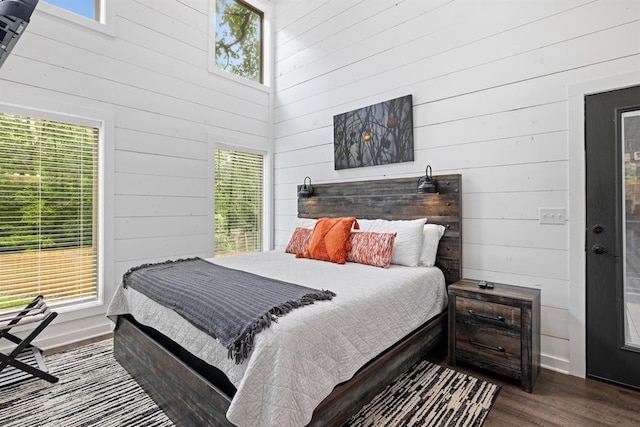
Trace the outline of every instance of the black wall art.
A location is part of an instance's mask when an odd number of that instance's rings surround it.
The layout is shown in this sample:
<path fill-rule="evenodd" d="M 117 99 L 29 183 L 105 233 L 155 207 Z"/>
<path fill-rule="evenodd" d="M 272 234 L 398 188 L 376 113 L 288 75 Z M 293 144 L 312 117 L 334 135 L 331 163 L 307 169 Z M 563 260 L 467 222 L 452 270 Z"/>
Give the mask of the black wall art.
<path fill-rule="evenodd" d="M 408 95 L 334 116 L 334 160 L 335 170 L 413 161 L 414 160 L 413 137 L 412 96 Z"/>

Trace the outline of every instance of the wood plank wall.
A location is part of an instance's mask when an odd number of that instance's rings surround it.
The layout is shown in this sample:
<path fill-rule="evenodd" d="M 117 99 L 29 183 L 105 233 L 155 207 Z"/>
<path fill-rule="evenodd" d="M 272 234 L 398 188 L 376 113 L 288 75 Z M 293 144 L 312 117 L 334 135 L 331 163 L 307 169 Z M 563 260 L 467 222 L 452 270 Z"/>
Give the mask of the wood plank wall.
<path fill-rule="evenodd" d="M 274 149 L 273 221 L 275 249 L 285 246 L 296 214 L 296 188 L 308 174 L 317 183 L 418 176 L 430 163 L 435 174 L 463 174 L 463 229 L 464 275 L 542 289 L 543 365 L 566 371 L 571 361 L 569 350 L 570 288 L 568 227 L 538 225 L 539 207 L 567 207 L 569 194 L 567 85 L 638 71 L 639 58 L 640 4 L 635 0 L 491 1 L 455 0 L 272 0 L 275 59 L 272 93 L 207 72 L 209 0 L 121 0 L 107 2 L 116 8 L 111 35 L 89 29 L 61 17 L 37 10 L 24 36 L 0 71 L 0 103 L 56 111 L 62 106 L 84 117 L 100 119 L 95 114 L 104 110 L 114 117 L 114 134 L 105 141 L 113 160 L 108 165 L 113 192 L 109 198 L 113 214 L 107 253 L 114 258 L 105 267 L 114 281 L 133 264 L 205 253 L 209 241 L 208 228 L 207 140 L 217 139 L 259 149 Z M 414 108 L 415 163 L 333 171 L 332 116 L 345 111 L 412 93 Z M 67 325 L 55 332 L 62 335 L 74 328 Z M 569 220 L 585 212 L 569 212 Z M 78 329 L 89 330 L 85 320 Z"/>
<path fill-rule="evenodd" d="M 95 29 L 96 25 L 81 25 L 82 17 L 69 18 L 71 13 L 57 12 L 54 6 L 40 2 L 25 33 L 0 71 L 0 103 L 55 112 L 63 112 L 97 120 L 110 119 L 113 127 L 106 136 L 105 144 L 109 158 L 105 169 L 109 191 L 104 197 L 112 216 L 106 217 L 105 254 L 107 261 L 103 271 L 110 277 L 101 296 L 103 306 L 88 311 L 92 317 L 66 323 L 67 315 L 61 316 L 47 330 L 60 344 L 109 330 L 111 322 L 103 316 L 116 284 L 129 267 L 143 263 L 194 256 L 211 256 L 212 186 L 210 180 L 210 141 L 216 141 L 266 151 L 270 151 L 270 90 L 239 82 L 208 72 L 209 0 L 109 0 L 106 6 L 112 14 L 107 33 Z M 74 312 L 69 318 L 83 316 Z M 40 344 L 48 346 L 46 338 Z"/>
<path fill-rule="evenodd" d="M 207 71 L 209 10 L 209 0 L 178 1 L 124 0 L 115 2 L 115 37 L 110 37 L 37 10 L 27 31 L 1 71 L 0 80 L 3 101 L 13 98 L 17 104 L 26 104 L 20 94 L 32 94 L 45 98 L 55 97 L 59 101 L 74 105 L 87 116 L 92 117 L 92 108 L 105 110 L 116 114 L 115 136 L 108 142 L 114 151 L 116 272 L 125 271 L 131 263 L 206 252 L 209 238 L 207 234 L 207 210 L 210 193 L 207 180 L 209 171 L 208 142 L 210 138 L 229 143 L 240 141 L 246 146 L 269 150 L 269 92 L 211 74 Z"/>
<path fill-rule="evenodd" d="M 463 178 L 463 228 L 464 276 L 542 289 L 542 365 L 567 372 L 573 357 L 570 353 L 570 321 L 580 316 L 570 312 L 569 229 L 570 218 L 584 216 L 584 212 L 568 212 L 567 226 L 539 225 L 539 207 L 569 207 L 568 85 L 639 71 L 640 3 L 634 0 L 610 1 L 573 0 L 549 1 L 350 0 L 334 1 L 279 0 L 275 8 L 275 89 L 274 122 L 275 248 L 286 246 L 296 212 L 296 188 L 307 175 L 317 183 L 417 176 L 430 164 L 435 174 L 461 173 Z M 337 171 L 333 169 L 333 115 L 408 94 L 413 95 L 415 162 Z"/>

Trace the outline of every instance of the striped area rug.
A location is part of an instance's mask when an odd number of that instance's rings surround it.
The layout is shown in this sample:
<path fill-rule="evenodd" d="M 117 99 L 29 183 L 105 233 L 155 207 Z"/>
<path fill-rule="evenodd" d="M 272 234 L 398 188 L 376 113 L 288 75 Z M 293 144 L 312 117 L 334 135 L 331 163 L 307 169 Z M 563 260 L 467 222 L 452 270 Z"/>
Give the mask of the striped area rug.
<path fill-rule="evenodd" d="M 112 353 L 112 340 L 106 340 L 64 352 L 47 356 L 46 361 L 49 371 L 61 379 L 58 383 L 52 384 L 36 379 L 0 388 L 0 426 L 9 427 L 27 426 L 62 427 L 98 426 L 102 427 L 143 426 L 171 427 L 172 423 L 119 364 L 114 359 Z M 421 362 L 400 377 L 377 396 L 344 426 L 352 427 L 381 426 L 481 426 L 499 391 L 497 386 L 428 362 Z"/>
<path fill-rule="evenodd" d="M 415 365 L 408 371 L 399 377 L 344 425 L 352 427 L 395 426 L 455 426 L 462 427 L 472 426 L 477 427 L 482 425 L 500 390 L 499 386 L 423 360 Z"/>

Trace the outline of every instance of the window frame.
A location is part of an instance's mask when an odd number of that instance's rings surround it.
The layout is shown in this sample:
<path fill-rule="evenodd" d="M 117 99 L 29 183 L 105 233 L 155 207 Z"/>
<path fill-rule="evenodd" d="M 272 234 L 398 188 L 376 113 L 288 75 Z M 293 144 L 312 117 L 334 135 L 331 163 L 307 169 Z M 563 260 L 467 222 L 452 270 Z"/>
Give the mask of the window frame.
<path fill-rule="evenodd" d="M 262 64 L 262 83 L 254 81 L 221 69 L 216 64 L 215 52 L 216 42 L 216 0 L 209 0 L 208 65 L 208 72 L 266 92 L 270 91 L 272 75 L 272 52 L 271 9 L 268 3 L 261 0 L 240 0 L 245 4 L 263 15 L 262 28 L 262 37 L 261 42 L 262 56 L 261 60 Z"/>
<path fill-rule="evenodd" d="M 57 219 L 63 221 L 71 215 L 74 221 L 56 225 L 49 222 L 46 208 L 35 215 L 33 228 L 26 236 L 35 238 L 12 242 L 10 237 L 0 257 L 10 260 L 14 257 L 21 284 L 15 291 L 30 298 L 42 291 L 51 307 L 80 304 L 97 300 L 99 291 L 98 274 L 99 249 L 98 238 L 100 214 L 98 210 L 99 180 L 98 172 L 100 123 L 83 120 L 69 120 L 65 117 L 48 118 L 41 114 L 18 114 L 2 111 L 0 122 L 4 134 L 4 124 L 8 133 L 15 133 L 16 140 L 9 138 L 5 146 L 9 153 L 28 156 L 30 160 L 25 165 L 14 164 L 15 157 L 8 168 L 23 177 L 16 181 L 8 180 L 6 190 L 14 196 L 26 191 L 33 202 L 40 203 L 44 200 L 54 205 L 67 197 L 71 200 L 79 200 L 73 212 L 53 212 Z M 67 170 L 78 176 L 73 193 L 66 193 L 65 176 L 60 176 L 61 182 L 51 178 Z M 6 217 L 8 226 L 22 229 L 23 216 L 14 214 Z M 26 205 L 10 197 L 9 204 L 12 208 L 21 211 Z M 88 293 L 83 296 L 63 295 L 76 287 Z M 62 153 L 68 163 L 63 168 L 53 159 Z M 76 250 L 82 253 L 89 249 L 91 253 L 91 267 L 86 267 L 88 254 L 75 254 Z M 76 134 L 79 128 L 93 131 L 81 131 L 82 146 L 77 145 Z M 68 256 L 73 268 L 67 270 L 61 257 Z M 62 279 L 48 282 L 48 275 L 59 273 Z M 33 264 L 46 264 L 38 273 L 33 272 Z M 91 221 L 85 221 L 84 213 L 91 210 Z M 47 133 L 50 137 L 45 136 L 46 143 L 40 140 L 41 133 Z M 90 196 L 90 204 L 85 204 L 84 194 Z M 56 290 L 40 290 L 53 284 Z M 10 281 L 1 286 L 9 285 L 10 289 L 16 285 Z M 42 177 L 39 183 L 28 177 Z M 88 169 L 83 168 L 88 161 L 93 165 Z M 37 273 L 38 281 L 28 278 Z M 52 248 L 47 248 L 47 242 L 54 244 Z M 30 272 L 25 278 L 24 267 Z M 32 233 L 43 233 L 36 238 Z M 85 240 L 90 233 L 90 244 Z M 92 277 L 87 277 L 90 268 Z M 70 130 L 67 125 L 77 127 Z M 21 183 L 26 179 L 26 187 Z M 9 260 L 9 270 L 13 263 Z M 59 268 L 63 269 L 64 275 L 60 272 Z M 90 186 L 85 182 L 90 179 Z"/>
<path fill-rule="evenodd" d="M 59 322 L 71 321 L 97 315 L 103 315 L 106 311 L 106 306 L 115 292 L 115 286 L 106 286 L 113 283 L 113 167 L 113 154 L 109 148 L 114 145 L 107 142 L 112 139 L 115 128 L 115 117 L 110 113 L 88 109 L 83 107 L 76 108 L 61 104 L 56 104 L 56 109 L 48 109 L 4 103 L 0 103 L 0 109 L 3 113 L 44 119 L 94 127 L 98 128 L 98 155 L 97 164 L 98 170 L 97 177 L 98 181 L 97 190 L 96 210 L 98 218 L 96 223 L 97 253 L 97 293 L 95 301 L 65 302 L 51 305 L 60 316 Z"/>
<path fill-rule="evenodd" d="M 209 201 L 207 208 L 208 214 L 208 239 L 207 250 L 211 257 L 215 257 L 215 249 L 214 247 L 215 235 L 215 159 L 216 149 L 223 149 L 261 155 L 263 156 L 263 168 L 262 233 L 262 251 L 267 251 L 271 249 L 272 245 L 272 233 L 271 228 L 272 222 L 271 187 L 271 152 L 268 150 L 261 149 L 241 144 L 234 143 L 231 138 L 218 138 L 209 136 L 208 153 L 208 175 Z M 226 140 L 230 142 L 220 142 Z"/>
<path fill-rule="evenodd" d="M 92 30 L 114 37 L 116 32 L 115 29 L 116 7 L 117 1 L 100 0 L 98 13 L 100 20 L 93 20 L 87 17 L 79 15 L 66 9 L 46 2 L 46 0 L 38 2 L 35 13 L 41 12 L 54 17 L 71 23 L 74 25 Z"/>

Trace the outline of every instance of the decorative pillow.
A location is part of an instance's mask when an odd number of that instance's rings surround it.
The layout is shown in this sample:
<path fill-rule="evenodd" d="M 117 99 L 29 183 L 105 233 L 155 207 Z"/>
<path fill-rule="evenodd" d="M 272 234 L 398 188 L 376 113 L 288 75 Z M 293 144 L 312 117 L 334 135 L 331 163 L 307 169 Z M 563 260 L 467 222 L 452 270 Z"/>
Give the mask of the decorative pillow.
<path fill-rule="evenodd" d="M 423 239 L 423 227 L 427 219 L 425 218 L 414 220 L 358 220 L 361 231 L 384 233 L 397 233 L 394 242 L 391 263 L 413 267 L 418 265 L 419 258 Z"/>
<path fill-rule="evenodd" d="M 351 233 L 352 226 L 358 229 L 358 223 L 354 217 L 346 218 L 320 218 L 316 224 L 310 241 L 306 251 L 303 253 L 297 253 L 295 257 L 302 257 L 344 264 L 346 261 L 346 252 L 352 249 L 348 240 Z"/>
<path fill-rule="evenodd" d="M 301 253 L 305 252 L 311 239 L 314 230 L 310 228 L 296 227 L 286 248 L 284 252 L 294 254 Z"/>
<path fill-rule="evenodd" d="M 346 253 L 346 261 L 375 266 L 385 268 L 389 268 L 391 261 L 394 241 L 396 233 L 357 232 L 352 232 L 349 239 L 352 249 Z"/>
<path fill-rule="evenodd" d="M 446 229 L 444 226 L 437 224 L 425 224 L 423 228 L 423 241 L 419 261 L 419 265 L 422 266 L 433 267 L 435 263 L 438 246 L 440 240 L 444 234 Z"/>

